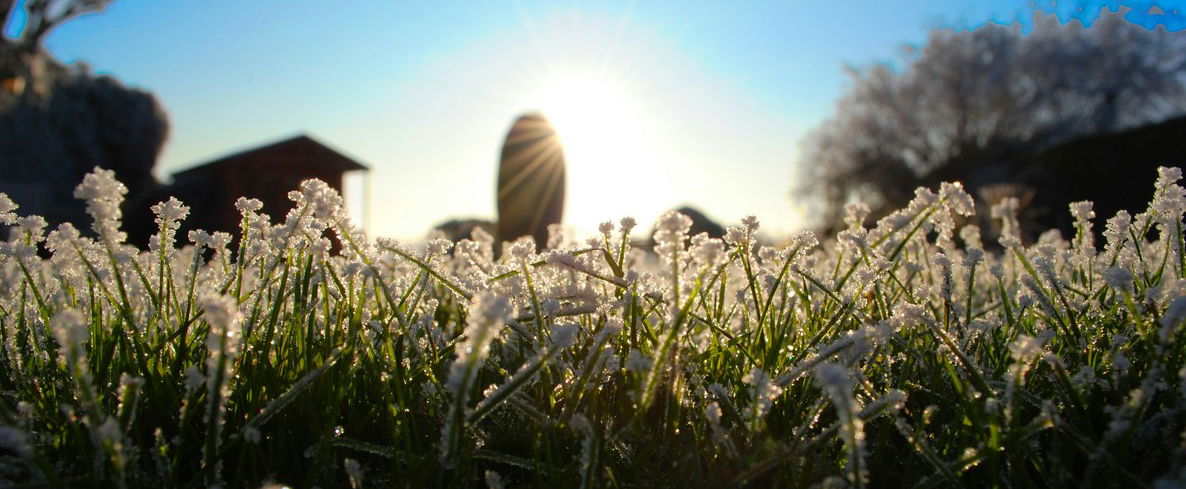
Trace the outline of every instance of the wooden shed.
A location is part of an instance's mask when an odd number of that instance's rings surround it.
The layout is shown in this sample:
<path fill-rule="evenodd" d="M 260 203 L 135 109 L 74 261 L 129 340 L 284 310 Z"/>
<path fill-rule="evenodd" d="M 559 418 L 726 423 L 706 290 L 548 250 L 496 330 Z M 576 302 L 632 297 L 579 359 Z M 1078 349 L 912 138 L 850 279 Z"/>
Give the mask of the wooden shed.
<path fill-rule="evenodd" d="M 191 214 L 184 227 L 236 233 L 242 216 L 233 205 L 240 196 L 259 199 L 264 205 L 263 211 L 271 217 L 273 223 L 282 222 L 292 205 L 286 194 L 298 188 L 301 181 L 317 177 L 341 193 L 343 186 L 343 177 L 346 172 L 369 170 L 366 166 L 306 135 L 302 134 L 291 138 L 228 155 L 173 174 L 173 182 L 168 191 L 191 207 Z"/>

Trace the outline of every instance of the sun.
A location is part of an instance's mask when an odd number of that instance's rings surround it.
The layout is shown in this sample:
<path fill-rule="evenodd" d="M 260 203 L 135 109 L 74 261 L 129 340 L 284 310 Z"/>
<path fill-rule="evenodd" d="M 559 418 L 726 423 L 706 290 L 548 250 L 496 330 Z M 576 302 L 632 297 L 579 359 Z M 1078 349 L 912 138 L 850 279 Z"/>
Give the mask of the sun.
<path fill-rule="evenodd" d="M 636 149 L 643 144 L 639 140 L 640 132 L 638 116 L 614 80 L 577 75 L 568 75 L 552 80 L 541 96 L 540 109 L 555 127 L 566 149 L 571 153 L 584 156 L 592 156 L 596 153 L 610 152 L 615 148 Z"/>
<path fill-rule="evenodd" d="M 575 229 L 595 229 L 597 223 L 627 216 L 638 217 L 638 210 L 667 205 L 670 194 L 664 187 L 662 162 L 656 155 L 656 123 L 644 100 L 640 100 L 625 80 L 603 75 L 583 73 L 578 69 L 549 78 L 538 92 L 538 111 L 551 122 L 556 131 L 567 161 L 568 191 L 564 223 Z"/>

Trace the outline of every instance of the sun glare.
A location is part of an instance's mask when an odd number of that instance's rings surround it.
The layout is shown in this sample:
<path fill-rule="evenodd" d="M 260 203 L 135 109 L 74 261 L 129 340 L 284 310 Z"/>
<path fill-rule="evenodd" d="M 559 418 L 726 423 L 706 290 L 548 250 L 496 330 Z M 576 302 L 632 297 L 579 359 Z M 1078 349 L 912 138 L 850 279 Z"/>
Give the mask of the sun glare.
<path fill-rule="evenodd" d="M 641 103 L 623 82 L 607 77 L 572 74 L 551 79 L 540 93 L 538 110 L 554 125 L 563 146 L 568 166 L 568 195 L 564 223 L 576 229 L 594 229 L 597 223 L 630 215 L 639 219 L 652 217 L 637 215 L 640 209 L 648 210 L 666 205 L 670 193 L 663 188 L 661 163 L 654 152 L 653 122 Z"/>
<path fill-rule="evenodd" d="M 614 141 L 616 146 L 631 142 L 622 139 L 636 139 L 639 131 L 637 118 L 616 84 L 609 80 L 573 76 L 555 80 L 542 97 L 541 110 L 557 129 L 567 149 L 581 154 L 608 149 L 608 142 Z"/>

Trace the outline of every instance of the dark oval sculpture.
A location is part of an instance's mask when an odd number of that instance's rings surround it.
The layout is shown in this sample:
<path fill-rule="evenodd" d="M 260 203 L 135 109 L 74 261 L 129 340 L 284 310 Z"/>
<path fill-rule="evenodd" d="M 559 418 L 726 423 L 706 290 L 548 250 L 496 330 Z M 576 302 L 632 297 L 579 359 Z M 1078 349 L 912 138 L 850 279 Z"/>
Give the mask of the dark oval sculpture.
<path fill-rule="evenodd" d="M 565 190 L 565 164 L 562 146 L 553 127 L 543 116 L 537 113 L 530 113 L 520 117 L 515 121 L 507 135 L 502 148 L 498 179 L 497 202 L 498 212 L 497 237 L 499 241 L 511 241 L 525 235 L 532 236 L 539 250 L 547 244 L 549 225 L 560 223 L 563 213 Z"/>

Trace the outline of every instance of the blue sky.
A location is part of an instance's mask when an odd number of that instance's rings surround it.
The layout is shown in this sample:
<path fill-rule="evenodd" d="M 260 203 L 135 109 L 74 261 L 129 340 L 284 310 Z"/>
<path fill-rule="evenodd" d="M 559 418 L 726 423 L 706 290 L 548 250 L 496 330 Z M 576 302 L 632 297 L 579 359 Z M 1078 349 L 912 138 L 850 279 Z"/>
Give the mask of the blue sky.
<path fill-rule="evenodd" d="M 892 60 L 903 43 L 921 45 L 931 28 L 971 28 L 989 21 L 1027 20 L 1034 6 L 1025 1 L 691 2 L 443 2 L 228 0 L 187 1 L 117 0 L 104 13 L 68 22 L 51 35 L 46 45 L 61 60 L 87 62 L 93 70 L 155 93 L 168 111 L 173 130 L 157 171 L 160 176 L 227 153 L 304 131 L 370 166 L 368 195 L 356 184 L 347 189 L 353 203 L 369 195 L 369 229 L 376 234 L 414 239 L 450 216 L 493 217 L 496 165 L 502 138 L 516 115 L 529 110 L 610 111 L 629 121 L 628 131 L 578 122 L 569 133 L 585 139 L 568 154 L 569 193 L 566 224 L 590 232 L 598 221 L 632 215 L 647 223 L 663 210 L 688 203 L 729 224 L 754 213 L 770 233 L 787 233 L 797 226 L 800 210 L 789 196 L 800 139 L 825 118 L 848 85 L 842 67 Z M 583 105 L 565 103 L 587 97 L 553 89 L 559 80 L 592 79 L 612 85 L 600 99 L 590 95 Z M 1099 2 L 1051 6 L 1041 2 L 1036 5 L 1089 21 Z M 1150 24 L 1149 4 L 1133 5 L 1132 20 Z M 1159 7 L 1172 14 L 1178 6 L 1160 2 Z"/>

